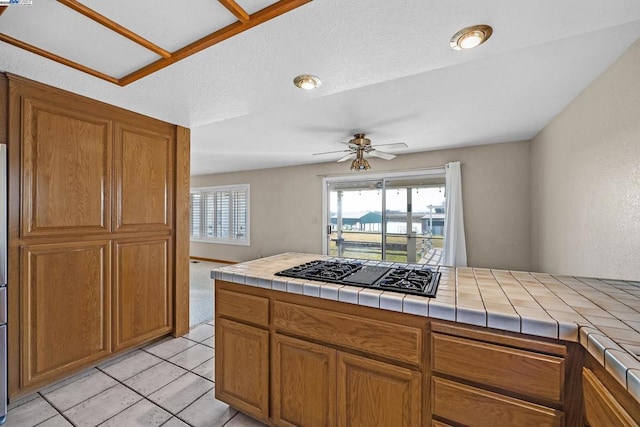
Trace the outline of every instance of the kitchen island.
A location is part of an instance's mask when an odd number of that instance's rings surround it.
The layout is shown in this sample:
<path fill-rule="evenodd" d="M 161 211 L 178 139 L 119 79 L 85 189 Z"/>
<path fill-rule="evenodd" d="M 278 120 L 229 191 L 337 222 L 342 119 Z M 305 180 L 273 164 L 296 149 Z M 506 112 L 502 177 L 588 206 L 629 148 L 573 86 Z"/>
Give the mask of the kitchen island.
<path fill-rule="evenodd" d="M 488 269 L 440 267 L 441 279 L 435 299 L 345 285 L 279 277 L 275 273 L 306 262 L 330 257 L 310 254 L 288 253 L 216 269 L 216 397 L 270 425 L 585 425 L 637 425 L 640 418 L 640 287 L 639 283 Z"/>

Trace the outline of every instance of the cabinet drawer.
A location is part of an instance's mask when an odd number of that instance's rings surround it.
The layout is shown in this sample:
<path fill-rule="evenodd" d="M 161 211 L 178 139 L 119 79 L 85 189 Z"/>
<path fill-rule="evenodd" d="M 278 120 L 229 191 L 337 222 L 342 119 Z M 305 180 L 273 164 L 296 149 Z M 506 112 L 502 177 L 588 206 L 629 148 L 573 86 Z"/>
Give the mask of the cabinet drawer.
<path fill-rule="evenodd" d="M 423 348 L 422 330 L 419 328 L 358 317 L 352 315 L 276 301 L 274 305 L 274 324 L 277 330 L 303 336 L 307 338 L 341 346 L 415 365 L 420 365 Z"/>
<path fill-rule="evenodd" d="M 546 355 L 524 350 L 517 349 L 434 333 L 432 334 L 433 370 L 440 373 L 464 379 L 473 382 L 552 402 L 563 402 L 563 387 L 565 371 L 565 360 L 560 357 Z"/>
<path fill-rule="evenodd" d="M 234 319 L 263 326 L 268 326 L 269 320 L 269 302 L 267 298 L 259 297 L 217 288 L 215 300 L 216 308 L 216 315 Z"/>
<path fill-rule="evenodd" d="M 631 417 L 623 407 L 598 379 L 592 371 L 583 367 L 583 382 L 584 408 L 586 424 L 594 427 L 603 426 L 619 427 L 628 426 L 630 427 L 638 425 Z"/>
<path fill-rule="evenodd" d="M 564 423 L 564 414 L 556 410 L 505 396 L 484 390 L 460 384 L 444 379 L 434 377 L 432 381 L 432 408 L 434 416 L 441 417 L 453 422 L 465 425 L 481 427 L 510 426 L 561 427 Z"/>

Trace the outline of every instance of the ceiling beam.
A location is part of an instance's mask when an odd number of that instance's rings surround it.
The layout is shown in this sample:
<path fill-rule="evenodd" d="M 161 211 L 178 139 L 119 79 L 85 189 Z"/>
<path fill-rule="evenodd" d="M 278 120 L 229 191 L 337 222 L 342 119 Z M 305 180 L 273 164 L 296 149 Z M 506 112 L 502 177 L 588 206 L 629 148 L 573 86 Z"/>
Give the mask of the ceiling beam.
<path fill-rule="evenodd" d="M 171 53 L 165 50 L 106 17 L 82 4 L 75 0 L 57 0 L 62 4 L 85 16 L 136 43 L 164 58 L 171 58 Z"/>
<path fill-rule="evenodd" d="M 2 41 L 17 47 L 23 49 L 59 63 L 99 78 L 107 81 L 111 83 L 118 84 L 118 79 L 115 78 L 103 73 L 57 55 L 45 50 L 13 38 L 3 33 L 0 33 L 0 41 Z"/>
<path fill-rule="evenodd" d="M 5 12 L 8 7 L 9 6 L 0 6 L 0 15 L 1 15 Z"/>
<path fill-rule="evenodd" d="M 218 0 L 219 2 L 238 18 L 239 21 L 245 23 L 250 20 L 250 15 L 239 5 L 233 0 Z"/>
<path fill-rule="evenodd" d="M 146 76 L 207 48 L 265 22 L 305 4 L 313 0 L 281 0 L 276 3 L 251 15 L 250 20 L 244 23 L 238 21 L 223 28 L 192 43 L 172 53 L 171 58 L 161 59 L 137 70 L 128 75 L 121 78 L 117 84 L 125 86 Z"/>
<path fill-rule="evenodd" d="M 116 78 L 80 64 L 2 33 L 0 33 L 0 41 L 4 42 L 38 55 L 120 86 L 125 86 L 216 44 L 288 12 L 313 0 L 281 0 L 251 15 L 247 15 L 246 11 L 236 4 L 234 0 L 218 0 L 233 12 L 250 17 L 245 21 L 239 20 L 172 53 L 164 50 L 75 0 L 57 0 L 62 4 L 69 7 L 102 25 L 157 53 L 161 58 L 121 78 Z M 0 6 L 0 13 L 7 9 Z"/>

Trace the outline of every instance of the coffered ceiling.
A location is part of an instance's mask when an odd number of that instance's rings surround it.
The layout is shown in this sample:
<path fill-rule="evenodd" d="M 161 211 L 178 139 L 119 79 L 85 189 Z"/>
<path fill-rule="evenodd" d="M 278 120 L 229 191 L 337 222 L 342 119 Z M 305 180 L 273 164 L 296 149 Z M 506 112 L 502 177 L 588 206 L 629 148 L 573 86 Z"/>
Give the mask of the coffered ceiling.
<path fill-rule="evenodd" d="M 515 1 L 431 0 L 317 0 L 311 1 L 235 0 L 190 0 L 186 2 L 162 0 L 63 0 L 33 0 L 33 5 L 9 6 L 1 15 L 0 69 L 187 127 L 192 129 L 192 172 L 200 174 L 336 160 L 339 156 L 312 156 L 316 152 L 336 150 L 356 131 L 364 132 L 376 143 L 405 142 L 409 147 L 396 153 L 403 153 L 527 139 L 533 137 L 640 36 L 640 1 L 564 0 Z M 460 28 L 479 23 L 492 25 L 495 33 L 487 43 L 470 51 L 453 51 L 448 40 Z M 10 37 L 92 69 L 112 79 L 100 78 L 5 42 Z M 245 28 L 189 56 L 176 55 L 180 50 L 225 28 L 239 27 Z M 324 83 L 314 91 L 302 91 L 291 84 L 294 76 L 306 73 L 317 75 Z M 287 8 L 249 28 L 243 21 L 280 4 Z M 164 63 L 167 54 L 181 60 Z"/>
<path fill-rule="evenodd" d="M 242 5 L 233 0 L 207 1 L 199 11 L 194 9 L 185 26 L 173 32 L 164 32 L 164 22 L 173 22 L 173 14 L 167 9 L 150 28 L 145 21 L 128 19 L 131 9 L 110 9 L 107 2 L 67 0 L 37 3 L 37 7 L 17 9 L 8 22 L 4 33 L 0 33 L 0 41 L 7 43 L 101 79 L 121 86 L 125 86 L 148 75 L 287 12 L 312 0 L 268 0 L 256 1 L 240 0 Z M 62 32 L 53 26 L 40 24 L 53 22 L 59 19 L 67 22 L 66 30 Z M 33 32 L 30 23 L 39 22 L 39 32 Z"/>

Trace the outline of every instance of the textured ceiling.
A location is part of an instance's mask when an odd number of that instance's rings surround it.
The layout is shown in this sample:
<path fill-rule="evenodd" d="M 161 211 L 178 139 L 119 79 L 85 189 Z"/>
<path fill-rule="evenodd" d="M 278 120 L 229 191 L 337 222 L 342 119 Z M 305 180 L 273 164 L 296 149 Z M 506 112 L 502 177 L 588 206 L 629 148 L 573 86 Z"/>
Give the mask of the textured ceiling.
<path fill-rule="evenodd" d="M 158 118 L 192 128 L 192 173 L 199 174 L 327 161 L 341 156 L 311 156 L 314 152 L 338 150 L 354 131 L 365 131 L 374 143 L 405 142 L 410 147 L 397 153 L 530 139 L 640 36 L 640 1 L 565 0 L 513 1 L 431 0 L 316 0 L 122 88 L 0 42 L 0 69 Z M 56 11 L 55 19 L 47 19 L 59 5 L 54 0 L 34 0 L 34 6 L 10 7 L 0 18 L 0 32 L 15 32 L 35 43 L 49 43 L 52 47 L 121 73 L 139 65 L 138 46 L 106 35 L 87 22 L 81 24 Z M 112 1 L 84 0 L 84 4 L 170 50 L 208 30 L 208 15 L 215 26 L 222 18 L 217 1 L 196 0 L 185 3 L 165 0 Z M 453 51 L 447 44 L 455 31 L 478 22 L 492 25 L 495 33 L 487 43 L 471 51 Z M 320 89 L 303 92 L 292 85 L 294 75 L 312 73 L 324 80 Z M 237 2 L 250 11 L 270 2 L 246 0 Z M 69 36 L 69 27 L 80 31 Z"/>

